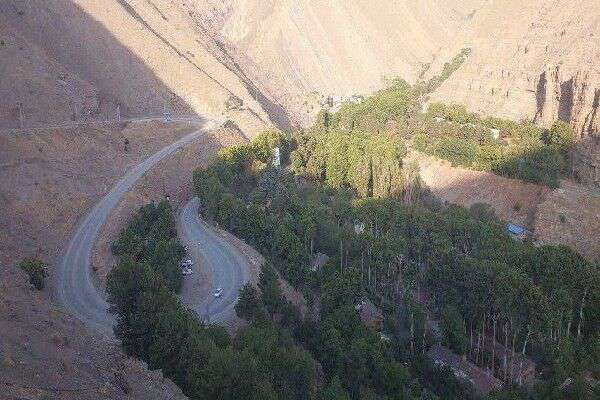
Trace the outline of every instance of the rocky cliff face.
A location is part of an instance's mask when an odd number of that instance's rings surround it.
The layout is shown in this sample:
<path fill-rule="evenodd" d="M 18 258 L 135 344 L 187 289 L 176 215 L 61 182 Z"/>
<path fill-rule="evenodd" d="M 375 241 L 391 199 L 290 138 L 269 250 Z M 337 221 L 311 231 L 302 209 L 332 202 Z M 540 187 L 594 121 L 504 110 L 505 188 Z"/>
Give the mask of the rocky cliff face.
<path fill-rule="evenodd" d="M 269 1 L 245 0 L 34 0 L 28 1 L 0 0 L 0 55 L 3 77 L 0 81 L 0 126 L 17 126 L 22 112 L 31 124 L 73 119 L 111 117 L 117 108 L 131 116 L 162 113 L 165 108 L 176 113 L 193 113 L 233 119 L 253 131 L 272 121 L 283 127 L 309 123 L 317 108 L 319 95 L 367 94 L 385 85 L 385 77 L 399 76 L 411 82 L 440 73 L 445 63 L 466 47 L 473 49 L 467 61 L 432 95 L 430 100 L 459 103 L 476 112 L 518 120 L 533 119 L 546 126 L 559 118 L 572 122 L 583 145 L 598 135 L 600 75 L 600 3 L 596 0 L 369 0 L 291 0 Z"/>
<path fill-rule="evenodd" d="M 537 109 L 534 121 L 548 128 L 557 118 L 572 124 L 578 139 L 583 139 L 600 134 L 598 127 L 600 114 L 597 112 L 600 99 L 600 88 L 595 87 L 596 80 L 591 77 L 590 71 L 578 71 L 572 76 L 566 77 L 561 74 L 560 66 L 549 66 L 540 75 L 536 85 L 536 97 Z"/>
<path fill-rule="evenodd" d="M 392 2 L 385 0 L 333 0 L 329 1 L 307 0 L 258 1 L 253 0 L 185 0 L 188 6 L 204 16 L 216 32 L 268 72 L 270 76 L 278 76 L 285 86 L 306 93 L 317 91 L 326 94 L 347 95 L 370 92 L 382 86 L 384 77 L 401 76 L 410 81 L 416 80 L 425 67 L 466 22 L 470 13 L 482 4 L 484 0 L 400 0 Z"/>
<path fill-rule="evenodd" d="M 257 2 L 253 0 L 184 0 L 186 6 L 201 15 L 204 22 L 224 42 L 230 44 L 270 77 L 279 79 L 278 84 L 282 91 L 300 100 L 313 90 L 325 94 L 366 94 L 385 84 L 383 77 L 400 76 L 409 81 L 430 77 L 441 72 L 443 65 L 467 46 L 473 50 L 466 63 L 431 96 L 431 100 L 460 103 L 475 112 L 518 120 L 529 119 L 548 127 L 558 118 L 572 123 L 582 144 L 598 133 L 597 91 L 600 87 L 600 3 L 596 0 L 533 0 L 525 2 L 517 0 L 467 1 L 429 0 L 423 1 L 403 0 L 398 2 L 357 0 L 352 2 L 334 0 L 326 3 L 314 0 Z M 301 101 L 294 105 L 302 109 Z"/>
<path fill-rule="evenodd" d="M 517 120 L 524 119 L 533 120 L 548 127 L 557 119 L 571 122 L 580 141 L 575 150 L 575 171 L 585 180 L 600 183 L 597 171 L 600 164 L 600 155 L 595 144 L 599 134 L 598 108 L 600 84 L 600 2 L 593 0 L 534 0 L 523 2 L 512 0 L 497 0 L 489 2 L 480 8 L 444 51 L 440 53 L 432 65 L 430 74 L 440 70 L 444 62 L 463 47 L 471 47 L 473 51 L 465 64 L 448 79 L 432 96 L 433 101 L 455 102 L 463 104 L 473 111 Z"/>
<path fill-rule="evenodd" d="M 550 126 L 557 118 L 571 123 L 577 136 L 578 142 L 573 152 L 573 171 L 583 182 L 600 184 L 600 87 L 596 87 L 596 82 L 600 81 L 592 78 L 593 74 L 589 71 L 578 71 L 570 77 L 562 76 L 560 66 L 548 66 L 540 76 L 536 86 L 537 111 L 535 117 L 535 121 L 544 126 Z"/>

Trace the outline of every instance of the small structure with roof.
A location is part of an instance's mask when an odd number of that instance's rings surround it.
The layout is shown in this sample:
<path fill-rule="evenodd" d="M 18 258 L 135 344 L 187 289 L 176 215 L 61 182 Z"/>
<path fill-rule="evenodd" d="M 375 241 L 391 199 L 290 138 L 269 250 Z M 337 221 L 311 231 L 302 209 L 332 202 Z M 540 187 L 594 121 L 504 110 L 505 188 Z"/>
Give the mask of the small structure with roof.
<path fill-rule="evenodd" d="M 439 345 L 435 345 L 428 351 L 428 355 L 435 364 L 439 366 L 448 367 L 458 379 L 471 383 L 476 393 L 481 396 L 486 396 L 489 392 L 502 388 L 502 381 L 492 376 L 464 358 L 456 354 L 446 347 Z"/>
<path fill-rule="evenodd" d="M 528 232 L 526 228 L 522 226 L 512 223 L 508 222 L 506 226 L 507 230 L 509 233 L 513 238 L 521 240 L 525 238 Z"/>
<path fill-rule="evenodd" d="M 330 257 L 323 253 L 316 253 L 312 258 L 310 266 L 310 270 L 313 272 L 316 272 L 323 268 L 324 265 L 328 262 L 329 258 Z"/>
<path fill-rule="evenodd" d="M 380 309 L 376 306 L 371 301 L 367 299 L 362 301 L 354 307 L 359 313 L 361 320 L 365 325 L 370 327 L 378 331 L 382 329 L 383 323 L 383 315 Z"/>

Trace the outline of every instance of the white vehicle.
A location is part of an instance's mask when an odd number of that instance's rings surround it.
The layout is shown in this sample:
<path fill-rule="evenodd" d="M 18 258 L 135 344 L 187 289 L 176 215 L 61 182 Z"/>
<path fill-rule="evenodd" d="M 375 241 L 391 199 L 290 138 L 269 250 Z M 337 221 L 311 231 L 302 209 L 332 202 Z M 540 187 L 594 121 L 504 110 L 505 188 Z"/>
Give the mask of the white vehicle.
<path fill-rule="evenodd" d="M 182 274 L 185 276 L 191 275 L 193 272 L 193 270 L 192 269 L 188 267 L 184 267 L 183 269 L 182 267 Z"/>
<path fill-rule="evenodd" d="M 221 297 L 223 293 L 223 289 L 219 287 L 214 293 L 214 297 L 217 298 Z"/>
<path fill-rule="evenodd" d="M 181 267 L 186 268 L 184 267 L 189 267 L 193 266 L 193 261 L 191 259 L 187 259 L 181 262 Z"/>

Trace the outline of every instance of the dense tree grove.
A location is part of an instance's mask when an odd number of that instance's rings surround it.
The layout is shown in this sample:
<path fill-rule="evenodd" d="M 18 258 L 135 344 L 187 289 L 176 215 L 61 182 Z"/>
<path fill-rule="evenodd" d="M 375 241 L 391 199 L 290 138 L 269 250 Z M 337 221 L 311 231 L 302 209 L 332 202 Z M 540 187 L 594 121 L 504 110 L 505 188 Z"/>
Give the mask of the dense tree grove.
<path fill-rule="evenodd" d="M 402 186 L 402 160 L 406 152 L 404 145 L 396 138 L 355 133 L 350 134 L 339 131 L 330 132 L 316 130 L 310 133 L 298 136 L 299 146 L 293 154 L 293 164 L 294 170 L 297 174 L 308 175 L 316 179 L 323 179 L 329 187 L 338 189 L 348 187 L 357 192 L 359 196 L 380 198 L 393 196 L 401 192 Z"/>
<path fill-rule="evenodd" d="M 142 207 L 112 245 L 112 250 L 115 255 L 122 258 L 130 257 L 136 262 L 147 264 L 152 270 L 163 278 L 170 290 L 179 291 L 181 286 L 182 277 L 179 265 L 185 254 L 185 250 L 180 244 L 176 236 L 176 229 L 170 204 L 163 200 L 160 204 L 151 203 Z"/>
<path fill-rule="evenodd" d="M 295 344 L 289 332 L 276 327 L 265 318 L 257 316 L 261 323 L 241 331 L 235 339 L 230 338 L 223 328 L 203 324 L 194 312 L 186 309 L 181 303 L 174 290 L 180 285 L 174 285 L 172 270 L 180 272 L 179 265 L 183 252 L 177 240 L 171 208 L 168 202 L 164 201 L 157 205 L 152 204 L 142 207 L 115 243 L 114 249 L 120 260 L 109 275 L 107 287 L 113 312 L 117 315 L 116 335 L 127 353 L 146 361 L 150 369 L 162 369 L 164 374 L 178 384 L 189 398 L 210 400 L 219 399 L 241 400 L 246 399 L 310 399 L 316 391 L 317 365 L 310 353 Z M 248 319 L 249 314 L 241 312 Z M 248 297 L 242 292 L 242 298 Z"/>
<path fill-rule="evenodd" d="M 443 381 L 452 378 L 439 371 L 432 374 L 425 361 L 416 362 L 435 338 L 430 335 L 429 320 L 439 319 L 445 344 L 504 381 L 520 383 L 523 366 L 519 353 L 533 357 L 549 383 L 588 371 L 598 374 L 597 366 L 600 319 L 600 275 L 597 268 L 568 248 L 559 246 L 537 247 L 511 239 L 502 223 L 487 205 L 476 204 L 469 209 L 443 205 L 408 178 L 397 156 L 403 152 L 401 144 L 386 143 L 390 151 L 368 152 L 380 145 L 381 136 L 316 129 L 296 139 L 281 139 L 291 149 L 292 172 L 271 166 L 268 159 L 259 159 L 250 145 L 223 151 L 214 166 L 194 173 L 195 188 L 204 215 L 254 245 L 277 271 L 305 294 L 311 309 L 303 319 L 298 317 L 297 310 L 283 299 L 279 290 L 244 287 L 237 313 L 251 321 L 269 320 L 286 330 L 320 363 L 326 378 L 320 396 L 336 392 L 342 398 L 401 398 L 432 395 L 444 398 L 467 398 L 470 390 L 463 385 L 422 379 L 427 374 Z M 361 324 L 355 306 L 366 294 L 384 309 L 385 328 L 394 338 L 393 345 L 380 339 L 372 329 Z M 378 177 L 370 171 L 390 162 L 396 166 L 395 178 L 402 176 L 391 190 L 378 194 L 370 189 Z M 314 273 L 309 267 L 313 255 L 319 251 L 331 257 L 326 266 Z M 355 179 L 355 171 L 366 171 L 368 178 Z M 205 190 L 208 182 L 218 190 Z M 562 390 L 554 398 L 566 398 Z M 452 395 L 453 387 L 461 393 Z"/>
<path fill-rule="evenodd" d="M 517 123 L 496 118 L 484 118 L 469 112 L 462 106 L 435 103 L 430 105 L 422 125 L 414 137 L 413 142 L 415 149 L 449 160 L 453 164 L 475 169 L 489 171 L 506 176 L 557 187 L 559 178 L 569 172 L 569 152 L 574 142 L 574 134 L 572 128 L 566 123 L 558 121 L 549 129 L 543 129 L 531 123 Z"/>
<path fill-rule="evenodd" d="M 401 136 L 415 149 L 450 161 L 454 165 L 492 172 L 504 176 L 557 187 L 559 178 L 570 173 L 570 151 L 574 143 L 574 133 L 570 125 L 559 120 L 549 129 L 543 129 L 529 122 L 516 122 L 500 118 L 484 117 L 467 111 L 464 106 L 431 103 L 425 113 L 421 112 L 421 101 L 430 88 L 439 84 L 442 75 L 427 82 L 420 82 L 413 86 L 400 79 L 392 80 L 390 87 L 377 92 L 360 103 L 346 102 L 336 114 L 319 119 L 304 140 L 310 141 L 313 131 L 327 132 L 333 137 L 320 140 L 334 145 L 340 142 L 339 132 L 353 133 L 346 141 L 357 140 L 363 134 L 383 134 L 396 137 L 398 142 Z M 458 67 L 469 53 L 465 52 L 450 65 Z M 320 164 L 309 165 L 312 169 L 324 168 L 322 160 Z M 331 152 L 322 150 L 324 154 L 319 154 L 318 161 Z"/>
<path fill-rule="evenodd" d="M 600 377 L 600 268 L 565 246 L 538 246 L 512 239 L 489 205 L 475 204 L 468 209 L 441 203 L 422 185 L 416 164 L 402 165 L 407 145 L 458 164 L 553 186 L 566 168 L 573 136 L 569 125 L 558 122 L 548 131 L 529 124 L 480 117 L 459 107 L 434 104 L 423 114 L 420 103 L 430 84 L 411 85 L 395 79 L 390 86 L 359 104 L 346 103 L 336 115 L 323 114 L 316 126 L 293 137 L 274 130 L 259 135 L 251 144 L 223 149 L 210 167 L 194 171 L 193 183 L 203 217 L 245 240 L 265 256 L 257 287 L 247 283 L 241 290 L 234 311 L 250 323 L 233 338 L 220 328 L 201 323 L 195 314 L 182 306 L 176 294 L 181 284 L 180 261 L 184 253 L 177 239 L 171 209 L 167 202 L 143 206 L 112 247 L 120 261 L 109 276 L 108 293 L 119 322 L 115 331 L 128 353 L 146 360 L 151 368 L 160 368 L 193 399 L 306 399 L 328 400 L 471 399 L 477 396 L 471 384 L 429 360 L 427 353 L 432 344 L 441 343 L 504 383 L 506 389 L 490 395 L 490 399 L 591 399 L 600 394 L 589 382 Z M 360 312 L 367 298 L 382 311 L 384 336 Z M 306 307 L 299 307 L 286 298 L 279 277 L 284 278 L 304 295 Z M 524 387 L 527 357 L 536 361 L 538 374 L 532 387 Z M 312 267 L 317 255 L 328 255 L 326 264 Z M 283 165 L 274 165 L 274 147 L 279 148 Z M 465 51 L 447 69 L 455 69 L 469 53 Z"/>
<path fill-rule="evenodd" d="M 367 97 L 363 102 L 357 103 L 345 103 L 335 115 L 328 117 L 326 116 L 319 120 L 319 124 L 326 128 L 339 129 L 347 131 L 378 132 L 385 130 L 388 122 L 393 121 L 398 124 L 405 124 L 410 117 L 420 111 L 420 105 L 418 101 L 418 93 L 408 83 L 401 79 L 393 79 L 391 83 L 390 87 L 377 92 L 375 95 Z"/>
<path fill-rule="evenodd" d="M 204 215 L 252 244 L 270 260 L 263 266 L 258 289 L 247 284 L 241 291 L 235 312 L 258 327 L 267 321 L 291 332 L 296 343 L 309 351 L 322 368 L 324 383 L 317 392 L 316 398 L 391 398 L 427 398 L 424 390 L 411 369 L 403 364 L 407 359 L 399 354 L 395 346 L 381 340 L 376 332 L 362 323 L 355 307 L 365 296 L 366 267 L 363 275 L 357 268 L 354 248 L 361 242 L 354 229 L 355 195 L 362 187 L 347 178 L 350 163 L 340 167 L 345 178 L 336 181 L 327 178 L 327 170 L 317 177 L 305 170 L 306 179 L 258 160 L 252 146 L 223 150 L 218 160 L 209 169 L 196 171 L 194 175 L 195 189 L 201 200 L 201 209 Z M 298 309 L 283 297 L 277 278 L 279 273 L 304 292 L 309 304 L 308 314 L 301 318 Z M 339 138 L 343 145 L 328 144 L 312 147 L 332 151 L 348 151 L 347 146 L 355 145 L 361 151 L 382 145 L 379 138 L 366 136 L 358 138 Z M 328 266 L 315 274 L 309 270 L 310 259 L 318 250 L 334 256 Z M 359 160 L 368 163 L 386 162 L 385 151 L 365 152 Z M 403 152 L 392 145 L 390 161 L 401 174 L 399 154 Z M 301 156 L 299 147 L 291 158 L 315 157 L 307 147 Z M 445 380 L 454 380 L 453 375 L 440 375 L 439 388 L 446 387 Z M 204 190 L 210 180 L 219 190 Z M 389 190 L 387 196 L 401 193 L 400 181 L 396 193 Z M 319 185 L 321 178 L 333 186 L 329 187 Z M 363 190 L 363 196 L 370 198 L 374 193 Z M 230 176 L 237 176 L 236 181 L 228 180 Z M 319 136 L 310 140 L 325 140 Z"/>

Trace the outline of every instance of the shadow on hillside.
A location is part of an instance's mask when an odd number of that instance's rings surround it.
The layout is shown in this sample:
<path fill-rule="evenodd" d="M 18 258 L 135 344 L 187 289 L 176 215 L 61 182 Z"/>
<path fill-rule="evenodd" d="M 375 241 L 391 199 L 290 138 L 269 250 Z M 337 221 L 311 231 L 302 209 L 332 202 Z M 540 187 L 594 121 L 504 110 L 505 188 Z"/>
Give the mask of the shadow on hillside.
<path fill-rule="evenodd" d="M 199 117 L 193 104 L 182 97 L 172 85 L 161 80 L 144 60 L 137 56 L 100 22 L 73 0 L 27 1 L 7 0 L 0 2 L 0 11 L 25 38 L 45 51 L 50 57 L 66 67 L 79 80 L 90 82 L 98 91 L 99 104 L 93 99 L 84 99 L 82 104 L 75 106 L 71 120 L 115 119 L 119 111 L 122 118 L 132 118 L 167 115 L 182 117 Z M 209 80 L 233 98 L 237 96 L 194 61 L 188 49 L 182 49 L 155 30 L 127 0 L 118 0 L 109 6 L 122 8 L 127 18 L 132 18 L 132 28 L 143 31 L 145 35 L 153 36 L 152 45 L 158 40 L 159 45 L 158 52 L 164 44 L 163 57 L 179 57 L 182 63 L 189 64 L 196 75 Z M 250 95 L 258 101 L 274 123 L 284 130 L 292 126 L 283 108 L 263 94 L 254 86 L 242 79 Z M 18 128 L 19 119 L 18 113 L 13 113 L 11 124 Z M 258 121 L 263 119 L 253 110 L 247 109 Z M 13 109 L 18 109 L 18 99 L 14 99 Z M 60 84 L 64 77 L 52 77 Z M 122 31 L 116 35 L 126 35 L 130 32 Z"/>
<path fill-rule="evenodd" d="M 2 231 L 10 232 L 2 246 L 12 265 L 20 255 L 36 255 L 54 261 L 59 257 L 58 249 L 63 249 L 76 228 L 77 221 L 112 187 L 124 171 L 120 169 L 123 164 L 129 168 L 178 138 L 180 128 L 172 135 L 161 135 L 157 129 L 154 143 L 140 143 L 138 137 L 101 134 L 96 137 L 88 136 L 94 131 L 90 129 L 83 135 L 71 135 L 66 141 L 63 136 L 78 130 L 48 130 L 43 139 L 37 140 L 34 135 L 3 135 L 3 139 L 12 144 L 17 154 L 0 153 L 0 165 L 9 172 L 5 177 L 15 185 L 2 185 L 0 196 L 6 205 L 0 213 Z M 45 50 L 49 58 L 69 67 L 69 73 L 78 81 L 85 80 L 98 87 L 100 104 L 85 115 L 78 116 L 77 121 L 116 119 L 116 111 L 119 106 L 121 118 L 161 117 L 165 112 L 174 117 L 192 117 L 205 126 L 208 120 L 166 85 L 148 65 L 115 37 L 110 31 L 72 0 L 1 0 L 0 5 L 2 16 L 15 24 L 30 43 Z M 197 143 L 179 152 L 187 156 L 182 162 L 166 170 L 167 161 L 154 167 L 155 173 L 145 175 L 143 184 L 160 195 L 171 192 L 177 199 L 192 192 L 186 186 L 191 179 L 190 171 L 195 168 L 204 153 L 216 152 L 229 143 L 207 134 Z M 145 148 L 152 149 L 136 158 L 122 148 L 129 146 L 122 141 Z M 70 209 L 54 208 L 56 201 L 64 198 L 77 204 Z M 106 166 L 112 162 L 105 158 L 113 156 L 114 171 Z M 24 149 L 35 145 L 33 156 Z M 178 185 L 184 175 L 187 181 L 182 185 Z M 42 78 L 61 80 L 61 76 L 51 77 Z M 52 152 L 49 147 L 66 150 Z M 37 177 L 27 171 L 36 171 Z"/>
<path fill-rule="evenodd" d="M 542 202 L 545 195 L 552 190 L 545 186 L 500 176 L 491 172 L 477 171 L 458 166 L 451 166 L 449 162 L 421 154 L 418 156 L 421 178 L 425 184 L 437 198 L 444 202 L 459 204 L 468 207 L 476 203 L 486 203 L 492 206 L 501 219 L 514 222 L 531 228 L 534 223 L 534 219 L 537 212 L 537 206 Z"/>
<path fill-rule="evenodd" d="M 600 133 L 596 136 L 590 136 L 580 141 L 574 146 L 573 153 L 573 174 L 576 179 L 582 183 L 588 185 L 597 189 L 600 197 Z"/>
<path fill-rule="evenodd" d="M 492 206 L 499 218 L 527 227 L 541 243 L 555 243 L 564 244 L 574 248 L 584 256 L 591 260 L 596 260 L 599 248 L 594 242 L 600 228 L 593 216 L 600 212 L 600 137 L 587 137 L 570 148 L 571 162 L 563 171 L 556 175 L 557 189 L 538 183 L 500 176 L 491 172 L 477 171 L 458 166 L 450 166 L 450 163 L 421 153 L 415 153 L 419 162 L 421 177 L 434 196 L 445 202 L 458 204 L 468 207 L 476 203 L 486 203 Z M 534 151 L 531 158 L 537 158 Z"/>
<path fill-rule="evenodd" d="M 38 1 L 25 2 L 10 0 L 1 5 L 1 10 L 27 39 L 46 51 L 49 56 L 63 65 L 78 78 L 91 83 L 98 89 L 99 105 L 83 104 L 79 110 L 75 110 L 72 119 L 93 119 L 99 117 L 116 117 L 118 106 L 122 117 L 136 118 L 150 115 L 157 116 L 164 114 L 165 110 L 178 115 L 197 116 L 191 107 L 164 84 L 146 64 L 115 38 L 113 34 L 71 0 L 53 0 L 46 3 Z M 55 77 L 58 81 L 64 77 Z"/>

